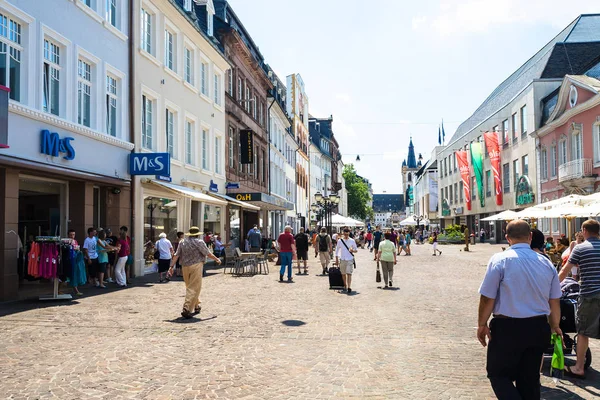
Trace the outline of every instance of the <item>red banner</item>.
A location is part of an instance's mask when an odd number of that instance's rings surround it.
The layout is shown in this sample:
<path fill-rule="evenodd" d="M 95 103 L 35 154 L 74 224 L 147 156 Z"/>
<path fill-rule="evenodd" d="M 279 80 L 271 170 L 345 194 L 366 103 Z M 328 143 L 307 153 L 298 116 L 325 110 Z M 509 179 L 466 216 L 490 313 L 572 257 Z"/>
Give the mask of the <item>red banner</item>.
<path fill-rule="evenodd" d="M 464 193 L 466 201 L 467 210 L 471 210 L 472 207 L 471 202 L 471 189 L 470 184 L 471 180 L 468 160 L 468 153 L 465 151 L 457 151 L 455 153 L 459 168 L 463 184 Z"/>
<path fill-rule="evenodd" d="M 503 205 L 503 191 L 501 173 L 501 167 L 500 148 L 498 140 L 498 132 L 485 132 L 484 137 L 487 151 L 489 155 L 495 183 L 496 205 Z"/>

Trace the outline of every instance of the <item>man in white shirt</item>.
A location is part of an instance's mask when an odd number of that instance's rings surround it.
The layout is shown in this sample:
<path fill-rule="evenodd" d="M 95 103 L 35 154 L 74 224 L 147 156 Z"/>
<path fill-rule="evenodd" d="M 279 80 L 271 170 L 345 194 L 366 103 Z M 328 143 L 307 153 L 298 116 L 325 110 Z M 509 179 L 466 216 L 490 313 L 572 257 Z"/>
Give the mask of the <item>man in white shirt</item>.
<path fill-rule="evenodd" d="M 358 250 L 355 240 L 349 237 L 350 231 L 347 227 L 343 231 L 343 238 L 339 238 L 336 248 L 336 264 L 338 264 L 344 281 L 344 291 L 351 295 L 352 272 L 355 267 L 354 259 L 354 255 Z"/>
<path fill-rule="evenodd" d="M 97 238 L 95 237 L 97 232 L 93 226 L 88 229 L 88 237 L 85 239 L 83 249 L 84 257 L 86 261 L 88 268 L 88 282 L 98 287 L 103 283 L 96 278 L 98 271 L 98 254 L 96 248 Z"/>

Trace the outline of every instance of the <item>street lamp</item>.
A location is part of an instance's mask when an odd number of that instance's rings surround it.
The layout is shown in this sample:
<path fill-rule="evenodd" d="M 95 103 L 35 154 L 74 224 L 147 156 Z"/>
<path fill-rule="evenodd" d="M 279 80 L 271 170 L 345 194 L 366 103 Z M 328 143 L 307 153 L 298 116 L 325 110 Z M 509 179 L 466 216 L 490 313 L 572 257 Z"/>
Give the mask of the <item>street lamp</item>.
<path fill-rule="evenodd" d="M 333 193 L 328 196 L 323 196 L 321 192 L 317 192 L 315 195 L 315 199 L 316 203 L 311 206 L 313 212 L 317 213 L 317 219 L 323 218 L 324 225 L 325 225 L 329 234 L 331 234 L 332 214 L 333 209 L 340 203 L 340 197 L 335 193 Z"/>
<path fill-rule="evenodd" d="M 318 191 L 318 192 L 315 193 L 315 198 L 316 202 L 320 203 L 322 202 L 324 197 L 323 197 L 322 193 Z"/>

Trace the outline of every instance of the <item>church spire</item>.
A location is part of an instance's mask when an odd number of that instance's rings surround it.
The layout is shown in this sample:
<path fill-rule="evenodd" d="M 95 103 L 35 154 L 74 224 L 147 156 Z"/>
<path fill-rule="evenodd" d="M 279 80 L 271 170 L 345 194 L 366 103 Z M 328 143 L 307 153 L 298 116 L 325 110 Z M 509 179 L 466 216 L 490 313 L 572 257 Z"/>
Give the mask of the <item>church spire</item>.
<path fill-rule="evenodd" d="M 411 135 L 410 139 L 408 157 L 407 164 L 408 168 L 417 168 L 417 163 L 415 155 L 414 146 L 412 141 L 412 137 Z"/>

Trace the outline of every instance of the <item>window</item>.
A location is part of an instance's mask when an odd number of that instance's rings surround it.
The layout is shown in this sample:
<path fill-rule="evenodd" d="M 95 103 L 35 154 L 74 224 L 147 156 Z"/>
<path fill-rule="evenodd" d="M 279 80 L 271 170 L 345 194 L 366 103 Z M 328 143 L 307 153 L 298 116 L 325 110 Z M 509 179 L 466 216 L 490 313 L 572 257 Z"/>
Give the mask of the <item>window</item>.
<path fill-rule="evenodd" d="M 458 167 L 457 166 L 458 164 L 456 156 L 456 153 L 453 154 L 454 171 L 455 172 L 457 172 Z"/>
<path fill-rule="evenodd" d="M 238 89 L 237 98 L 238 100 L 242 100 L 243 98 L 243 86 L 242 79 L 240 78 L 238 78 Z"/>
<path fill-rule="evenodd" d="M 212 12 L 207 12 L 207 32 L 209 36 L 213 36 L 213 14 L 210 13 Z"/>
<path fill-rule="evenodd" d="M 509 140 L 509 124 L 508 119 L 507 119 L 502 122 L 503 147 L 504 146 L 508 146 Z"/>
<path fill-rule="evenodd" d="M 227 94 L 228 92 L 230 96 L 233 96 L 233 87 L 234 89 L 233 80 L 233 72 L 230 68 L 227 73 L 228 82 L 227 89 Z"/>
<path fill-rule="evenodd" d="M 563 164 L 567 163 L 567 145 L 566 138 L 562 138 L 559 142 L 559 165 L 563 165 Z"/>
<path fill-rule="evenodd" d="M 60 85 L 60 47 L 54 43 L 47 39 L 44 39 L 44 61 L 43 80 L 44 84 L 43 93 L 43 110 L 55 115 L 59 115 Z"/>
<path fill-rule="evenodd" d="M 20 101 L 21 73 L 21 25 L 13 20 L 0 13 L 0 85 L 10 88 L 9 96 L 12 100 Z"/>
<path fill-rule="evenodd" d="M 519 160 L 514 160 L 513 163 L 513 178 L 515 191 L 516 191 L 518 182 L 519 180 Z"/>
<path fill-rule="evenodd" d="M 152 150 L 154 148 L 153 137 L 153 101 L 143 94 L 142 99 L 142 145 L 144 148 Z"/>
<path fill-rule="evenodd" d="M 557 149 L 555 145 L 554 144 L 551 148 L 551 157 L 550 161 L 551 173 L 551 177 L 554 178 L 557 176 Z"/>
<path fill-rule="evenodd" d="M 528 176 L 528 155 L 524 155 L 522 158 L 522 175 Z"/>
<path fill-rule="evenodd" d="M 512 136 L 513 143 L 514 143 L 518 142 L 518 138 L 517 121 L 517 113 L 513 113 L 511 118 Z"/>
<path fill-rule="evenodd" d="M 219 137 L 215 137 L 215 156 L 214 154 L 215 160 L 215 173 L 220 174 L 222 174 L 221 167 L 221 138 Z"/>
<path fill-rule="evenodd" d="M 258 117 L 259 119 L 259 123 L 262 127 L 264 124 L 264 106 L 262 102 L 259 105 L 259 113 Z M 326 150 L 328 151 L 328 146 L 326 146 L 327 148 Z"/>
<path fill-rule="evenodd" d="M 117 0 L 106 0 L 106 19 L 113 27 L 117 27 Z"/>
<path fill-rule="evenodd" d="M 229 166 L 230 168 L 234 168 L 234 130 L 231 126 L 229 129 L 229 135 L 228 139 L 229 143 L 228 153 L 229 157 Z"/>
<path fill-rule="evenodd" d="M 165 66 L 171 70 L 175 71 L 174 56 L 174 35 L 170 31 L 166 30 L 165 31 Z"/>
<path fill-rule="evenodd" d="M 192 85 L 194 84 L 193 73 L 193 51 L 190 49 L 186 47 L 184 52 L 185 52 L 184 76 L 185 81 L 190 84 Z"/>
<path fill-rule="evenodd" d="M 90 127 L 91 101 L 91 65 L 88 63 L 80 59 L 78 62 L 78 123 L 88 127 Z"/>
<path fill-rule="evenodd" d="M 459 194 L 460 202 L 462 203 L 464 200 L 464 185 L 462 179 L 459 183 Z"/>
<path fill-rule="evenodd" d="M 193 165 L 195 164 L 194 159 L 194 155 L 193 151 L 194 147 L 193 138 L 194 127 L 194 123 L 186 119 L 185 132 L 185 154 L 186 152 L 185 161 L 188 164 Z"/>
<path fill-rule="evenodd" d="M 476 200 L 476 189 L 477 185 L 476 184 L 476 179 L 474 175 L 471 179 L 471 194 L 472 200 Z"/>
<path fill-rule="evenodd" d="M 492 171 L 488 170 L 486 171 L 485 172 L 485 181 L 486 197 L 491 197 L 491 172 Z"/>
<path fill-rule="evenodd" d="M 107 91 L 106 98 L 106 114 L 107 118 L 106 123 L 106 130 L 109 135 L 113 136 L 117 136 L 117 104 L 118 100 L 117 93 L 117 80 L 111 76 L 107 76 L 107 80 L 106 81 L 107 85 L 106 90 Z"/>
<path fill-rule="evenodd" d="M 221 105 L 221 94 L 220 75 L 218 74 L 214 74 L 214 100 L 215 104 L 220 105 Z"/>
<path fill-rule="evenodd" d="M 457 203 L 458 203 L 458 184 L 456 183 L 454 183 L 454 202 Z"/>
<path fill-rule="evenodd" d="M 253 100 L 251 104 L 252 106 L 252 114 L 254 119 L 256 120 L 257 118 L 257 97 L 255 94 L 252 99 Z"/>
<path fill-rule="evenodd" d="M 572 160 L 578 160 L 582 159 L 582 137 L 579 131 L 574 131 L 572 135 Z"/>
<path fill-rule="evenodd" d="M 143 50 L 150 54 L 153 54 L 153 43 L 152 39 L 153 27 L 153 15 L 151 14 L 143 8 L 141 10 L 141 46 Z"/>
<path fill-rule="evenodd" d="M 184 10 L 188 12 L 192 11 L 192 0 L 184 0 Z"/>
<path fill-rule="evenodd" d="M 250 113 L 250 101 L 249 101 L 251 97 L 250 96 L 250 89 L 247 83 L 246 82 L 246 87 L 245 100 L 244 107 L 246 111 L 246 112 Z"/>
<path fill-rule="evenodd" d="M 522 136 L 526 136 L 527 132 L 527 107 L 525 104 L 521 109 L 521 134 Z"/>
<path fill-rule="evenodd" d="M 206 129 L 202 129 L 202 168 L 206 170 L 208 169 L 208 132 Z"/>
<path fill-rule="evenodd" d="M 451 184 L 449 187 L 449 197 L 448 199 L 450 204 L 454 203 L 453 202 L 453 188 Z"/>
<path fill-rule="evenodd" d="M 200 73 L 201 87 L 200 87 L 202 95 L 208 96 L 208 64 L 204 62 L 201 63 Z"/>
<path fill-rule="evenodd" d="M 510 191 L 510 167 L 508 163 L 504 164 L 503 165 L 503 192 L 505 193 L 509 193 Z"/>
<path fill-rule="evenodd" d="M 592 129 L 593 133 L 594 157 L 594 163 L 596 163 L 600 162 L 600 124 L 595 124 L 597 125 L 593 125 Z"/>
<path fill-rule="evenodd" d="M 85 5 L 91 8 L 92 6 L 92 0 L 81 0 Z"/>
<path fill-rule="evenodd" d="M 544 181 L 548 179 L 548 165 L 547 152 L 546 148 L 543 148 L 541 152 L 540 169 L 541 167 L 540 175 L 542 180 Z"/>
<path fill-rule="evenodd" d="M 175 132 L 175 117 L 174 113 L 170 110 L 166 108 L 166 127 L 165 125 L 167 144 L 167 151 L 172 158 L 176 159 Z"/>

